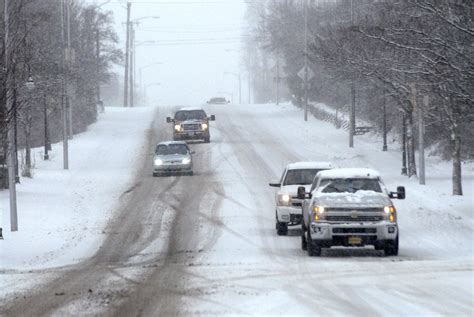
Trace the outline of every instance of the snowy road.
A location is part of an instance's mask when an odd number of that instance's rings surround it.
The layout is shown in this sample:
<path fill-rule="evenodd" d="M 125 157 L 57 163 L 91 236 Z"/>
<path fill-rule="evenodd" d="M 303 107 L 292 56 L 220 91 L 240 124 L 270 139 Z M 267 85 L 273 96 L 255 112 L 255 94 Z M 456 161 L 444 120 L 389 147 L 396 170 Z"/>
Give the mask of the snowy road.
<path fill-rule="evenodd" d="M 44 271 L 50 281 L 26 294 L 10 300 L 1 311 L 4 315 L 21 316 L 94 314 L 105 315 L 184 315 L 189 314 L 212 315 L 244 314 L 267 315 L 289 314 L 312 315 L 345 314 L 368 315 L 444 314 L 473 315 L 473 234 L 472 197 L 457 198 L 449 196 L 449 184 L 444 177 L 450 173 L 444 170 L 446 164 L 427 166 L 434 176 L 426 181 L 437 186 L 422 188 L 413 181 L 399 176 L 398 152 L 381 153 L 371 139 L 356 141 L 356 149 L 348 150 L 346 134 L 314 119 L 305 124 L 300 111 L 292 107 L 219 105 L 208 108 L 208 114 L 216 114 L 216 122 L 211 124 L 211 144 L 192 143 L 191 147 L 195 152 L 195 176 L 152 178 L 151 173 L 151 153 L 154 143 L 171 138 L 170 128 L 164 121 L 172 109 L 160 109 L 149 135 L 149 150 L 141 153 L 143 167 L 138 173 L 135 184 L 122 194 L 120 211 L 106 229 L 107 237 L 95 257 L 78 264 Z M 288 237 L 277 236 L 274 229 L 274 212 L 273 191 L 267 183 L 278 178 L 287 163 L 300 160 L 330 161 L 339 166 L 373 167 L 380 170 L 389 188 L 401 185 L 407 186 L 407 200 L 394 202 L 399 210 L 400 234 L 400 257 L 385 257 L 373 249 L 325 249 L 321 258 L 310 258 L 300 248 L 299 229 L 291 230 Z M 473 194 L 472 165 L 466 174 L 465 192 Z"/>

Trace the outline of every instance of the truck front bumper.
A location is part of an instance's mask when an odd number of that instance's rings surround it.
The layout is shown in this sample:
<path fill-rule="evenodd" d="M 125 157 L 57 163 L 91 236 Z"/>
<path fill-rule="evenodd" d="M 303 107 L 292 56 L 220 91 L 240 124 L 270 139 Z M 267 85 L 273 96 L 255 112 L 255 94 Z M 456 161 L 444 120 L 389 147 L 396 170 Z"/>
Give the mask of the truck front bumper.
<path fill-rule="evenodd" d="M 379 245 L 384 243 L 387 241 L 395 241 L 398 235 L 398 226 L 396 223 L 392 223 L 385 221 L 374 223 L 334 223 L 312 222 L 310 226 L 311 234 L 311 239 L 326 247 L 338 245 Z"/>
<path fill-rule="evenodd" d="M 296 225 L 301 224 L 302 218 L 302 211 L 301 206 L 277 206 L 276 210 L 277 216 L 278 221 L 281 222 L 288 223 L 288 225 Z"/>
<path fill-rule="evenodd" d="M 197 131 L 188 131 L 178 132 L 174 132 L 174 140 L 188 140 L 186 139 L 193 140 L 206 139 L 210 137 L 209 131 L 195 130 Z"/>

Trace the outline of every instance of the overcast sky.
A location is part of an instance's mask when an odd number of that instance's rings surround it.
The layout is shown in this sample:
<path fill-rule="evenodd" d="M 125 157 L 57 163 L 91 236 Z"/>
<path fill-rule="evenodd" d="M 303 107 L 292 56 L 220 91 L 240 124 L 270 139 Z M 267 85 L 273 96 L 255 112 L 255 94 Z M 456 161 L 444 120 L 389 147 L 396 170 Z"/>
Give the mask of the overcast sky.
<path fill-rule="evenodd" d="M 242 39 L 246 25 L 244 15 L 246 6 L 243 0 L 175 0 L 131 0 L 131 20 L 141 19 L 136 27 L 136 53 L 137 78 L 140 68 L 149 99 L 161 104 L 173 104 L 196 105 L 201 104 L 214 95 L 222 95 L 230 99 L 230 95 L 224 95 L 224 93 L 234 93 L 234 101 L 238 102 L 238 81 L 236 76 L 224 75 L 224 71 L 236 73 L 244 69 L 241 65 L 240 51 L 242 47 Z M 91 0 L 85 2 L 101 4 L 107 2 L 100 8 L 113 12 L 117 32 L 121 39 L 120 47 L 124 50 L 126 11 L 126 0 L 97 1 Z M 242 86 L 246 87 L 246 73 L 242 73 Z M 246 89 L 242 88 L 243 99 L 246 100 Z M 123 67 L 117 70 L 123 78 Z M 153 63 L 162 63 L 161 65 L 147 66 Z M 159 19 L 145 18 L 141 17 L 159 17 Z M 160 82 L 160 86 L 152 85 Z"/>

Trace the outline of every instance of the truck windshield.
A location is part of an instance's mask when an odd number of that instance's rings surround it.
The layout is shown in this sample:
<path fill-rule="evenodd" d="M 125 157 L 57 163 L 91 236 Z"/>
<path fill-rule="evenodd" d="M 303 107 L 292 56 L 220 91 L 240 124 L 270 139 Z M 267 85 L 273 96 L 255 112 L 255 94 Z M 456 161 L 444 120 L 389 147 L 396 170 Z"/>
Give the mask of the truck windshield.
<path fill-rule="evenodd" d="M 206 119 L 206 113 L 202 110 L 187 110 L 185 111 L 180 111 L 176 112 L 175 116 L 175 120 L 182 121 L 191 120 L 195 119 L 198 120 L 202 120 Z"/>
<path fill-rule="evenodd" d="M 325 179 L 321 180 L 320 188 L 321 186 L 322 188 L 321 192 L 326 193 L 354 193 L 360 190 L 368 191 L 372 191 L 381 193 L 382 191 L 380 184 L 378 179 L 359 178 L 348 178 L 346 179 Z"/>
<path fill-rule="evenodd" d="M 313 180 L 315 176 L 321 169 L 291 169 L 293 170 L 288 170 L 283 185 L 305 185 L 312 184 Z"/>

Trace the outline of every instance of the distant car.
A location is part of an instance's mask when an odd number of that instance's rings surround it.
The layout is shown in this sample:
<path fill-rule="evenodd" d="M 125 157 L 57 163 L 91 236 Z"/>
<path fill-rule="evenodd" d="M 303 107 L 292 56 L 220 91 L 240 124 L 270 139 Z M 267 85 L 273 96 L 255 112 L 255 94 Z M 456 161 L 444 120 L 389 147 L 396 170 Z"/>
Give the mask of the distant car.
<path fill-rule="evenodd" d="M 323 170 L 331 169 L 331 163 L 325 162 L 298 162 L 287 165 L 278 183 L 269 183 L 270 186 L 279 188 L 276 194 L 275 199 L 276 205 L 275 212 L 276 230 L 278 235 L 287 235 L 288 230 L 288 226 L 292 226 L 301 224 L 302 215 L 301 202 L 302 200 L 297 198 L 297 190 L 299 186 L 305 186 L 308 190 L 311 185 L 316 174 Z"/>
<path fill-rule="evenodd" d="M 193 175 L 193 169 L 192 154 L 195 153 L 191 151 L 186 143 L 182 141 L 170 141 L 159 143 L 156 147 L 153 162 L 153 176 L 157 176 L 167 174 L 180 174 Z"/>
<path fill-rule="evenodd" d="M 376 250 L 384 250 L 385 255 L 398 255 L 399 235 L 396 210 L 390 198 L 405 199 L 405 188 L 401 186 L 397 187 L 397 192 L 389 192 L 385 187 L 378 172 L 371 169 L 359 168 L 342 168 L 319 172 L 316 176 L 308 193 L 306 186 L 298 188 L 298 198 L 303 200 L 302 245 L 302 249 L 307 251 L 309 256 L 320 256 L 322 248 L 328 248 L 334 246 L 351 246 L 355 247 L 367 245 L 373 245 Z"/>
<path fill-rule="evenodd" d="M 216 116 L 212 115 L 209 118 L 206 113 L 203 109 L 197 108 L 183 108 L 175 112 L 174 118 L 167 117 L 167 123 L 174 123 L 173 130 L 173 140 L 204 140 L 205 144 L 210 142 L 209 121 L 214 121 Z"/>
<path fill-rule="evenodd" d="M 226 104 L 231 102 L 225 99 L 227 98 L 221 97 L 215 97 L 211 98 L 208 102 L 207 100 L 207 104 Z"/>

